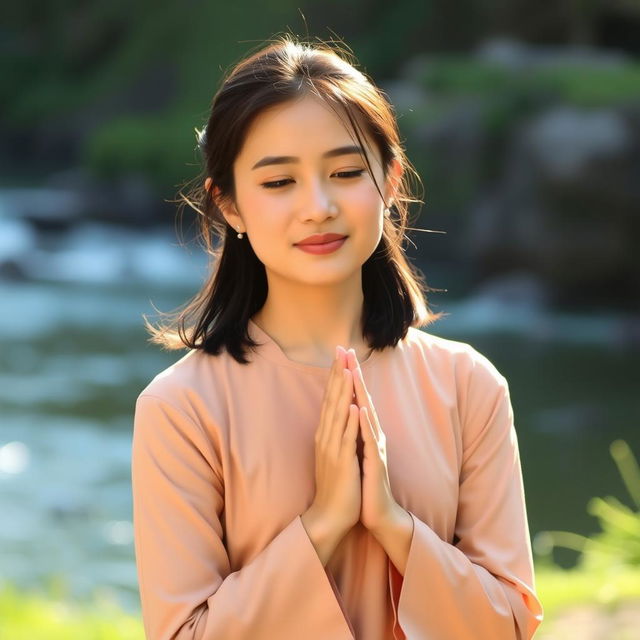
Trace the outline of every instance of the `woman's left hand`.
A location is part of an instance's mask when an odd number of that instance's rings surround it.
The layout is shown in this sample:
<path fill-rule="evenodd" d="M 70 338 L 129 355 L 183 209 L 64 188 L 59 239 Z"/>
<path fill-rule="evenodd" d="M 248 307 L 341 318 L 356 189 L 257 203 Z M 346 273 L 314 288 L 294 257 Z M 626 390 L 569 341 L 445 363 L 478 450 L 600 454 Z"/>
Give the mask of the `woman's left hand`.
<path fill-rule="evenodd" d="M 386 437 L 381 427 L 370 395 L 366 387 L 355 352 L 352 348 L 348 356 L 348 364 L 353 373 L 353 377 L 356 399 L 359 411 L 360 430 L 364 444 L 362 488 L 361 515 L 360 519 L 363 525 L 373 533 L 384 530 L 386 525 L 391 521 L 399 506 L 393 496 L 391 490 L 387 466 L 386 445 Z"/>

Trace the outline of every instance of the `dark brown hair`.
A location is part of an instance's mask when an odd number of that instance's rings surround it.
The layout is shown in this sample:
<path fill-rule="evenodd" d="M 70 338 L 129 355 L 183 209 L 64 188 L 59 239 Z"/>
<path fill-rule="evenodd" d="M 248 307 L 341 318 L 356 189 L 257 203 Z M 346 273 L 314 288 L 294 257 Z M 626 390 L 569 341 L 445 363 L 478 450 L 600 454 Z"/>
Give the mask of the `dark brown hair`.
<path fill-rule="evenodd" d="M 363 308 L 363 334 L 370 348 L 380 350 L 404 338 L 410 326 L 424 327 L 444 314 L 429 311 L 425 292 L 437 290 L 426 286 L 422 274 L 407 261 L 402 245 L 407 227 L 409 202 L 422 202 L 411 195 L 410 178 L 421 180 L 402 149 L 395 114 L 384 93 L 356 68 L 356 61 L 349 52 L 335 45 L 302 43 L 288 34 L 277 37 L 268 45 L 241 61 L 227 74 L 212 101 L 210 114 L 205 129 L 196 132 L 204 164 L 203 171 L 188 194 L 180 193 L 181 199 L 199 214 L 200 234 L 213 268 L 200 291 L 176 313 L 170 314 L 168 322 L 155 328 L 143 315 L 151 341 L 168 349 L 191 348 L 217 355 L 222 346 L 241 364 L 247 364 L 245 348 L 258 346 L 247 333 L 247 322 L 266 302 L 268 285 L 265 268 L 254 252 L 248 239 L 238 239 L 235 231 L 225 220 L 210 190 L 203 188 L 207 176 L 219 189 L 218 204 L 235 203 L 234 162 L 241 150 L 248 128 L 257 115 L 267 108 L 311 94 L 321 99 L 340 116 L 346 114 L 349 121 L 348 129 L 365 149 L 360 136 L 363 125 L 380 152 L 385 179 L 393 157 L 397 158 L 404 170 L 389 215 L 384 217 L 382 237 L 375 251 L 362 266 Z M 365 152 L 364 157 L 372 177 L 373 173 Z M 219 247 L 212 244 L 215 236 L 220 238 Z"/>

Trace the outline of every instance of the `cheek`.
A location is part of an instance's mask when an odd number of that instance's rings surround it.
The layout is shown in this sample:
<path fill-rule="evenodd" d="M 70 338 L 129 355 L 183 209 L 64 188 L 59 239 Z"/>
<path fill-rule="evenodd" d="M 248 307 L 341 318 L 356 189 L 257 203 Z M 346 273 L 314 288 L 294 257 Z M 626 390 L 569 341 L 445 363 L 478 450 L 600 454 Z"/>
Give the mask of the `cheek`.
<path fill-rule="evenodd" d="M 383 219 L 383 201 L 374 184 L 372 182 L 363 184 L 361 189 L 354 190 L 353 199 L 354 211 L 357 215 L 361 224 L 365 226 L 371 234 L 375 235 L 376 233 L 381 232 Z"/>
<path fill-rule="evenodd" d="M 262 199 L 257 199 L 247 224 L 251 245 L 257 257 L 265 264 L 270 264 L 274 265 L 283 260 L 290 260 L 291 256 L 286 253 L 295 248 L 291 246 L 290 233 L 286 218 L 280 210 Z"/>
<path fill-rule="evenodd" d="M 354 194 L 353 205 L 354 218 L 357 224 L 361 229 L 367 230 L 374 235 L 377 230 L 382 228 L 382 221 L 383 219 L 381 198 L 373 186 L 361 190 L 358 194 Z"/>
<path fill-rule="evenodd" d="M 239 202 L 239 209 L 242 213 L 243 218 L 250 234 L 262 243 L 261 239 L 276 234 L 282 235 L 285 220 L 283 215 L 282 204 L 277 202 L 276 198 L 260 192 L 260 190 L 247 188 L 242 198 Z"/>
<path fill-rule="evenodd" d="M 371 178 L 369 178 L 361 181 L 357 188 L 353 189 L 351 194 L 353 198 L 359 200 L 362 204 L 370 207 L 374 207 L 381 202 L 380 196 Z"/>

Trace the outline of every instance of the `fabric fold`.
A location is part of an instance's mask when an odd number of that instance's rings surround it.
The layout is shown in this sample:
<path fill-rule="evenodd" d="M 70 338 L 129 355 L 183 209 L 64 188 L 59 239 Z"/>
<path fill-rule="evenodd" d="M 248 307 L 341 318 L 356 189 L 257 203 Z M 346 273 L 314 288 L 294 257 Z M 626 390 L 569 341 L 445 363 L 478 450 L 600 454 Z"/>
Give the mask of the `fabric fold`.
<path fill-rule="evenodd" d="M 466 430 L 460 481 L 459 507 L 455 530 L 456 545 L 442 540 L 435 531 L 411 511 L 414 527 L 405 575 L 390 581 L 392 601 L 400 629 L 395 637 L 411 640 L 496 640 L 530 640 L 543 618 L 543 609 L 535 593 L 534 576 L 517 439 L 507 381 L 501 377 L 499 385 L 489 395 L 486 374 L 495 372 L 480 368 L 471 379 L 466 413 L 474 417 L 474 425 Z M 390 578 L 396 569 L 390 567 Z"/>
<path fill-rule="evenodd" d="M 400 574 L 375 536 L 359 523 L 344 536 L 324 567 L 300 519 L 315 497 L 315 438 L 330 369 L 292 361 L 269 335 L 250 322 L 249 329 L 259 344 L 248 364 L 241 364 L 224 350 L 216 355 L 193 349 L 155 376 L 139 394 L 135 407 L 131 463 L 135 552 L 143 622 L 148 640 L 295 639 L 316 640 L 490 640 L 531 639 L 543 613 L 536 595 L 519 456 L 507 383 L 490 361 L 471 346 L 411 328 L 396 346 L 377 352 L 362 363 L 362 373 L 386 437 L 389 479 L 395 500 L 413 518 L 413 532 L 404 576 Z"/>
<path fill-rule="evenodd" d="M 224 486 L 203 452 L 212 452 L 201 429 L 182 412 L 159 398 L 141 395 L 136 402 L 132 451 L 132 485 L 136 559 L 145 632 L 148 640 L 262 640 L 299 640 L 313 628 L 316 637 L 352 640 L 354 636 L 329 578 L 304 527 L 300 515 L 296 515 L 246 566 L 232 572 L 223 541 Z"/>

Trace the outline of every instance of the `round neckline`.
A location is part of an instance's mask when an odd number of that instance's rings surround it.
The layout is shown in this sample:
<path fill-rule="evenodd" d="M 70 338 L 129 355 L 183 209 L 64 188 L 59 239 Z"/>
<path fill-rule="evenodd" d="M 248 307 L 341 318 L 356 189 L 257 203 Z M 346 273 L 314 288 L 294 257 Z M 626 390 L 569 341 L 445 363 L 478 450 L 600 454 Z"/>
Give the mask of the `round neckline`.
<path fill-rule="evenodd" d="M 291 359 L 287 356 L 275 340 L 251 319 L 249 318 L 247 328 L 251 338 L 261 343 L 256 351 L 257 354 L 275 363 L 287 366 L 298 370 L 327 376 L 331 370 L 331 366 L 321 366 L 298 362 Z M 360 366 L 363 370 L 371 365 L 381 353 L 380 351 L 373 349 L 365 360 L 360 362 Z"/>

